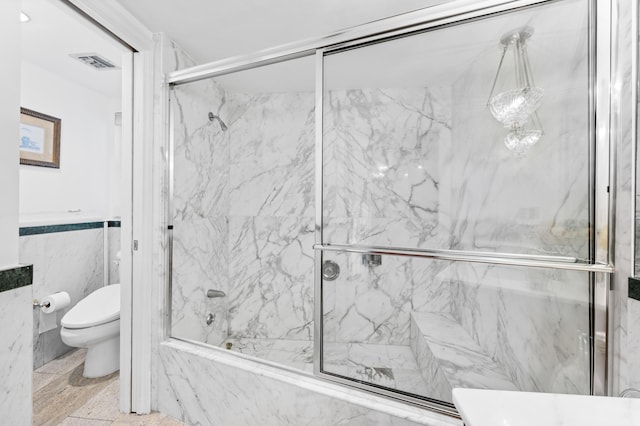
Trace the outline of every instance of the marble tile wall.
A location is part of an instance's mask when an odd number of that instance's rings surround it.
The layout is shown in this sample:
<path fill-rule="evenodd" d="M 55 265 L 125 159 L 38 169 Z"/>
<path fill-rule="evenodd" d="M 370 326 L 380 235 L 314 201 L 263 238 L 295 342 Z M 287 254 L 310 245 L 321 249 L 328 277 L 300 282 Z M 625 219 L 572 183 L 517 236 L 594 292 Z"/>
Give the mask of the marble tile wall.
<path fill-rule="evenodd" d="M 340 424 L 359 425 L 428 425 L 435 426 L 456 425 L 461 426 L 462 422 L 454 418 L 315 379 L 309 375 L 278 369 L 249 360 L 239 358 L 226 351 L 197 347 L 181 342 L 173 341 L 160 345 L 159 403 L 163 407 L 162 412 L 190 424 L 210 424 L 259 425 L 272 426 L 293 424 L 316 425 Z"/>
<path fill-rule="evenodd" d="M 313 325 L 313 196 L 314 180 L 313 93 L 276 93 L 246 94 L 225 92 L 214 81 L 205 81 L 174 90 L 173 99 L 181 121 L 176 125 L 175 180 L 173 335 L 220 345 L 225 338 L 282 338 L 311 340 Z M 229 128 L 225 133 L 217 122 L 211 122 L 206 118 L 209 110 L 219 115 Z M 206 289 L 224 290 L 228 297 L 219 299 L 205 299 Z M 217 318 L 210 327 L 203 321 L 209 312 Z M 218 100 L 219 108 L 213 108 L 210 99 Z"/>
<path fill-rule="evenodd" d="M 120 274 L 119 263 L 120 261 L 117 256 L 121 249 L 121 230 L 120 226 L 110 226 L 108 228 L 108 263 L 109 261 L 108 270 L 108 284 L 120 283 Z"/>
<path fill-rule="evenodd" d="M 512 156 L 502 141 L 505 132 L 486 109 L 486 89 L 494 74 L 478 73 L 476 69 L 495 69 L 478 63 L 461 74 L 452 87 L 399 90 L 357 90 L 328 93 L 325 105 L 325 242 L 407 247 L 428 247 L 501 252 L 588 257 L 588 115 L 586 50 L 581 42 L 571 40 L 582 47 L 560 70 L 555 80 L 538 82 L 547 89 L 545 103 L 554 108 L 541 108 L 540 115 L 545 131 L 544 138 L 523 157 Z M 336 282 L 325 284 L 325 340 L 408 344 L 410 311 L 452 313 L 472 337 L 498 362 L 506 364 L 513 381 L 524 390 L 588 393 L 586 336 L 588 332 L 588 277 L 584 274 L 453 264 L 447 266 L 383 257 L 383 265 L 370 268 L 342 259 L 343 274 Z M 437 295 L 421 304 L 414 300 L 427 294 Z M 554 381 L 548 378 L 549 367 L 558 370 Z M 339 257 L 326 253 L 325 259 Z M 493 61 L 489 56 L 477 60 Z"/>
<path fill-rule="evenodd" d="M 325 102 L 324 203 L 324 243 L 337 244 L 356 244 L 403 247 L 438 246 L 439 236 L 438 230 L 440 170 L 439 165 L 440 147 L 449 143 L 451 134 L 451 92 L 446 88 L 415 88 L 411 89 L 363 89 L 344 91 L 330 91 Z M 432 311 L 446 308 L 450 304 L 447 284 L 435 279 L 443 265 L 392 256 L 384 256 L 382 265 L 371 267 L 362 265 L 361 256 L 324 253 L 324 260 L 336 260 L 343 272 L 336 281 L 325 283 L 325 341 L 336 342 L 382 343 L 409 345 L 411 311 L 422 309 Z"/>
<path fill-rule="evenodd" d="M 506 373 L 504 364 L 496 362 L 466 331 L 452 315 L 444 313 L 416 313 L 411 314 L 412 341 L 411 345 L 424 378 L 430 385 L 433 392 L 430 396 L 443 401 L 452 402 L 452 390 L 456 388 L 471 388 L 505 390 L 518 390 L 517 386 L 512 382 Z"/>
<path fill-rule="evenodd" d="M 159 302 L 154 314 L 155 333 L 153 339 L 154 350 L 151 362 L 152 378 L 152 408 L 182 419 L 188 424 L 199 422 L 204 424 L 213 423 L 279 425 L 284 423 L 295 424 L 385 424 L 394 425 L 423 424 L 436 426 L 461 425 L 457 420 L 413 407 L 323 382 L 299 374 L 282 374 L 282 370 L 275 370 L 248 360 L 229 355 L 221 358 L 211 349 L 198 347 L 177 341 L 163 342 L 163 305 Z M 163 73 L 195 64 L 181 48 L 161 34 L 154 36 L 159 68 Z M 279 234 L 296 235 L 292 230 L 299 229 L 298 237 L 292 237 L 292 244 L 284 246 L 266 241 L 264 246 L 271 253 L 289 250 L 300 253 L 300 238 L 307 238 L 307 231 L 301 218 L 298 224 L 286 215 L 263 218 L 281 223 L 276 230 Z M 158 123 L 165 123 L 157 129 L 157 164 L 163 164 L 166 146 L 161 143 L 166 131 L 166 117 L 157 109 Z M 159 212 L 154 222 L 158 250 L 162 250 L 166 226 Z M 164 182 L 164 173 L 155 174 L 154 193 L 158 193 L 158 200 L 167 200 L 167 186 Z M 277 270 L 289 280 L 300 276 L 297 265 L 287 264 Z M 201 110 L 204 114 L 211 108 L 215 114 L 219 105 L 214 97 L 205 102 Z M 155 271 L 159 282 L 164 282 L 164 265 L 156 260 Z M 163 300 L 162 295 L 152 296 L 160 286 L 149 289 L 153 300 Z M 156 92 L 157 105 L 162 105 L 161 90 Z M 296 204 L 303 207 L 309 203 L 298 197 Z M 304 255 L 300 257 L 302 265 L 307 262 Z M 161 202 L 156 211 L 164 211 Z M 193 316 L 194 324 L 201 320 Z M 287 205 L 284 199 L 278 206 Z M 161 253 L 155 259 L 164 259 Z M 272 254 L 271 261 L 278 260 Z"/>
<path fill-rule="evenodd" d="M 228 115 L 230 136 L 229 195 L 229 336 L 236 338 L 248 337 L 281 338 L 311 341 L 313 329 L 313 266 L 315 174 L 314 149 L 314 95 L 310 92 L 285 93 L 228 94 Z"/>
<path fill-rule="evenodd" d="M 440 174 L 439 159 L 441 147 L 449 145 L 451 136 L 451 89 L 444 87 L 403 89 L 391 88 L 384 89 L 330 90 L 326 93 L 324 112 L 324 221 L 325 243 L 338 244 L 359 244 L 404 247 L 435 247 L 439 245 L 438 218 L 441 210 L 439 196 Z"/>
<path fill-rule="evenodd" d="M 628 332 L 628 353 L 630 354 L 628 364 L 628 383 L 624 385 L 630 388 L 640 389 L 640 301 L 629 298 L 627 308 L 628 316 L 627 318 L 628 322 L 627 326 Z"/>
<path fill-rule="evenodd" d="M 226 135 L 216 123 L 194 123 L 195 131 L 178 130 L 188 135 L 185 144 L 176 143 L 176 217 L 174 282 L 199 283 L 189 291 L 191 284 L 174 286 L 174 335 L 219 345 L 226 337 L 308 339 L 312 338 L 312 202 L 313 182 L 311 97 L 298 94 L 225 95 L 225 111 L 230 129 Z M 327 211 L 330 218 L 326 233 L 330 242 L 390 245 L 406 245 L 451 241 L 449 231 L 466 228 L 459 219 L 452 220 L 447 233 L 441 219 L 456 215 L 442 212 L 445 207 L 457 212 L 446 195 L 441 198 L 437 190 L 454 192 L 467 184 L 439 178 L 437 170 L 455 170 L 468 161 L 455 159 L 442 146 L 452 145 L 446 109 L 451 102 L 445 89 L 416 91 L 344 92 L 331 93 L 330 102 L 341 107 L 329 120 L 329 129 L 345 129 L 338 122 L 375 123 L 382 128 L 360 130 L 363 135 L 382 134 L 374 143 L 365 138 L 359 142 L 347 132 L 328 136 L 327 155 Z M 532 278 L 527 272 L 510 279 L 506 273 L 479 272 L 476 266 L 469 268 L 388 257 L 380 267 L 365 267 L 358 256 L 340 262 L 348 273 L 325 287 L 325 339 L 330 342 L 359 342 L 409 345 L 410 311 L 453 312 L 491 356 L 513 365 L 514 380 L 527 390 L 577 391 L 584 388 L 581 368 L 563 385 L 539 382 L 548 365 L 566 365 L 573 358 L 582 367 L 581 322 L 586 312 L 582 300 L 568 304 L 577 315 L 568 348 L 558 347 L 538 335 L 540 365 L 531 368 L 524 353 L 518 353 L 530 340 L 505 328 L 500 335 L 497 328 L 529 298 L 553 299 L 553 287 L 530 296 L 525 288 L 519 293 L 495 284 L 512 280 L 553 282 L 553 274 Z M 291 132 L 289 123 L 250 125 L 256 118 L 272 115 L 283 105 L 298 105 L 292 109 L 284 109 L 300 130 Z M 551 317 L 542 306 L 530 307 L 540 320 L 554 324 L 567 323 L 572 318 Z M 218 288 L 228 293 L 228 304 L 221 300 L 205 301 L 206 288 Z M 209 311 L 217 315 L 213 327 L 207 327 L 203 320 Z M 417 112 L 423 105 L 441 106 L 444 111 Z M 368 177 L 381 172 L 381 185 L 369 185 Z M 585 247 L 582 233 L 575 238 L 579 252 Z M 569 196 L 562 209 L 584 202 L 583 198 L 573 202 Z M 502 313 L 482 322 L 479 317 L 498 310 Z M 206 117 L 208 104 L 203 99 L 199 117 Z M 424 207 L 413 200 L 433 200 L 434 205 Z M 379 167 L 390 159 L 397 161 L 382 172 Z M 488 240 L 501 242 L 504 235 L 489 236 Z M 402 141 L 398 147 L 383 143 L 388 140 Z M 380 117 L 396 117 L 396 122 L 385 123 Z M 282 134 L 284 126 L 293 136 L 288 139 Z M 391 211 L 385 210 L 383 201 L 390 201 Z M 521 361 L 510 360 L 515 355 L 522 355 Z M 422 136 L 416 141 L 405 134 Z M 501 161 L 510 161 L 508 157 L 498 155 Z M 429 231 L 420 237 L 416 230 Z M 503 346 L 496 350 L 500 336 Z M 500 142 L 493 150 L 503 149 Z"/>
<path fill-rule="evenodd" d="M 485 110 L 486 92 L 480 90 L 491 77 L 471 70 L 461 75 L 453 87 L 453 134 L 450 149 L 455 155 L 444 155 L 445 163 L 440 166 L 450 172 L 440 189 L 457 196 L 448 198 L 450 205 L 441 207 L 453 212 L 451 232 L 454 248 L 588 258 L 588 113 L 586 51 L 583 43 L 575 43 L 579 47 L 571 60 L 558 66 L 557 80 L 537 78 L 537 84 L 545 88 L 545 100 L 538 113 L 545 132 L 541 140 L 522 157 L 515 156 L 506 149 L 502 141 L 505 131 Z M 460 264 L 451 267 L 453 313 L 463 326 L 491 356 L 506 367 L 513 381 L 521 390 L 579 393 L 588 393 L 588 276 L 584 273 Z M 549 375 L 549 368 L 554 368 L 554 374 Z M 537 59 L 532 52 L 531 62 Z"/>
<path fill-rule="evenodd" d="M 33 264 L 34 277 L 33 282 L 33 298 L 39 299 L 60 291 L 67 291 L 71 298 L 71 306 L 56 313 L 57 328 L 40 333 L 39 329 L 41 314 L 37 309 L 33 309 L 33 370 L 65 353 L 72 349 L 63 343 L 60 337 L 60 321 L 63 315 L 80 300 L 104 284 L 104 231 L 102 227 L 75 231 L 20 236 L 19 262 Z"/>
<path fill-rule="evenodd" d="M 228 209 L 228 180 L 229 138 L 217 124 L 207 119 L 209 111 L 219 114 L 227 96 L 221 87 L 210 79 L 188 85 L 179 86 L 171 92 L 171 106 L 174 119 L 174 189 L 172 290 L 172 335 L 213 344 L 220 344 L 227 334 L 227 314 L 226 299 L 208 299 L 206 295 L 207 289 L 217 289 L 229 293 L 227 265 L 228 261 L 228 220 L 226 216 Z M 209 313 L 215 314 L 215 321 L 209 327 L 205 320 Z"/>
<path fill-rule="evenodd" d="M 452 314 L 459 323 L 494 360 L 504 367 L 511 380 L 521 390 L 589 394 L 589 294 L 587 273 L 543 269 L 489 266 L 481 264 L 453 264 L 451 270 Z"/>
<path fill-rule="evenodd" d="M 637 91 L 633 89 L 638 83 L 637 64 L 638 42 L 638 11 L 636 3 L 617 0 L 614 4 L 617 10 L 615 17 L 616 42 L 614 54 L 616 59 L 614 69 L 612 86 L 613 98 L 612 104 L 614 133 L 612 138 L 616 148 L 616 209 L 615 254 L 616 273 L 613 277 L 614 290 L 613 297 L 613 350 L 613 393 L 616 394 L 629 387 L 640 389 L 640 324 L 638 320 L 637 301 L 629 299 L 627 281 L 640 267 L 638 251 L 639 230 L 637 217 L 640 210 L 638 184 L 640 177 L 638 173 L 638 146 L 637 117 L 638 100 Z M 635 239 L 635 254 L 629 249 L 633 247 Z"/>
<path fill-rule="evenodd" d="M 588 135 L 573 130 L 587 128 L 586 74 L 572 73 L 573 85 L 547 81 L 545 104 L 556 106 L 539 110 L 545 137 L 523 157 L 514 157 L 503 145 L 504 131 L 486 110 L 486 89 L 492 75 L 478 74 L 473 66 L 450 87 L 329 91 L 325 107 L 325 243 L 424 247 L 588 257 Z M 174 249 L 173 335 L 220 345 L 225 337 L 307 339 L 312 338 L 313 148 L 313 95 L 304 93 L 268 94 L 229 93 L 211 80 L 178 87 L 171 98 L 176 112 L 176 189 Z M 325 283 L 325 341 L 410 345 L 410 312 L 449 313 L 496 362 L 503 363 L 512 381 L 523 390 L 586 393 L 585 335 L 588 331 L 587 279 L 584 274 L 451 264 L 384 257 L 382 266 L 364 267 L 359 257 L 325 254 L 325 259 L 337 259 L 344 272 L 337 282 Z M 226 133 L 205 118 L 209 110 L 221 116 L 230 128 Z M 586 58 L 579 50 L 567 68 L 584 71 Z M 206 288 L 224 290 L 228 300 L 205 300 Z M 209 311 L 216 316 L 211 328 L 203 323 Z"/>
<path fill-rule="evenodd" d="M 148 367 L 151 380 L 151 409 L 161 410 L 158 400 L 159 344 L 172 334 L 168 324 L 171 317 L 170 290 L 167 284 L 171 267 L 169 259 L 169 234 L 167 230 L 170 220 L 167 210 L 169 203 L 169 185 L 168 178 L 170 138 L 167 137 L 170 126 L 169 101 L 169 88 L 164 84 L 166 73 L 179 69 L 195 65 L 195 61 L 188 56 L 184 50 L 162 33 L 154 33 L 153 38 L 153 97 L 153 116 L 154 120 L 152 153 L 153 171 L 152 178 L 147 189 L 154 195 L 152 213 L 148 223 L 151 228 L 152 246 L 151 276 L 142 287 L 152 302 L 150 322 L 151 334 L 151 354 Z M 127 394 L 130 385 L 123 379 L 121 394 Z"/>
<path fill-rule="evenodd" d="M 322 260 L 333 260 L 340 266 L 341 274 L 335 281 L 324 282 L 323 300 L 324 316 L 324 342 L 349 342 L 406 345 L 410 345 L 410 315 L 412 311 L 427 312 L 444 312 L 450 310 L 451 302 L 450 282 L 440 275 L 448 265 L 444 262 L 435 262 L 392 256 L 383 256 L 381 266 L 363 266 L 361 255 L 325 252 Z"/>
<path fill-rule="evenodd" d="M 0 394 L 0 410 L 3 424 L 14 425 L 31 424 L 32 402 L 31 394 L 32 390 L 31 380 L 24 379 L 32 369 L 32 354 L 30 342 L 33 325 L 31 313 L 32 293 L 32 286 L 27 285 L 16 289 L 0 292 L 1 320 L 10 326 L 3 327 L 2 335 L 3 343 L 0 348 L 0 362 L 3 366 L 2 390 Z"/>

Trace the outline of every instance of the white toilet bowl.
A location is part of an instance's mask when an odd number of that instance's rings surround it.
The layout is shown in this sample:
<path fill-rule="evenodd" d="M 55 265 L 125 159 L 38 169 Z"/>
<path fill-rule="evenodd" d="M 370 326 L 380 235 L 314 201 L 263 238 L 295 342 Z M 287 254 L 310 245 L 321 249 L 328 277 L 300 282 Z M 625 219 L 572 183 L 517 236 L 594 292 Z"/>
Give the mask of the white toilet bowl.
<path fill-rule="evenodd" d="M 120 284 L 113 284 L 98 289 L 80 301 L 64 315 L 61 321 L 61 339 L 67 346 L 87 348 L 83 376 L 89 378 L 101 377 L 113 373 L 119 369 L 120 295 Z"/>

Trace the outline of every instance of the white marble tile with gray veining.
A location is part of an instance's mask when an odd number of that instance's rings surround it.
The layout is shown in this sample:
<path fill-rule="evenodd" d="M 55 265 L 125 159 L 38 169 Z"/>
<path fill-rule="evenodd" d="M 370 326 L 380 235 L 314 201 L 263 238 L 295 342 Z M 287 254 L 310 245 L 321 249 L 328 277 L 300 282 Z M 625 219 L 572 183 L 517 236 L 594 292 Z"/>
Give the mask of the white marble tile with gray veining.
<path fill-rule="evenodd" d="M 406 425 L 419 424 L 436 426 L 461 425 L 458 420 L 421 409 L 324 382 L 314 378 L 239 359 L 225 353 L 204 348 L 190 348 L 178 342 L 162 346 L 160 354 L 162 372 L 160 375 L 159 402 L 167 414 L 180 419 L 188 424 L 207 424 L 216 423 L 246 425 L 256 424 L 267 425 L 301 424 L 310 425 L 342 424 L 365 425 L 375 424 L 386 425 Z"/>
<path fill-rule="evenodd" d="M 587 344 L 588 310 L 588 281 L 585 273 L 565 271 L 511 267 L 501 267 L 478 264 L 454 264 L 448 270 L 452 277 L 453 316 L 456 320 L 487 354 L 505 366 L 505 370 L 521 390 L 587 393 L 585 381 L 588 377 L 588 368 L 585 364 L 585 350 L 589 350 Z M 558 369 L 552 378 L 547 372 L 551 365 Z"/>
<path fill-rule="evenodd" d="M 313 225 L 311 219 L 291 217 L 232 217 L 229 226 L 230 260 L 229 265 L 229 336 L 234 337 L 261 337 L 311 340 L 313 330 Z"/>
<path fill-rule="evenodd" d="M 514 390 L 518 389 L 506 373 L 503 365 L 499 364 L 482 349 L 451 316 L 444 314 L 416 313 L 412 315 L 415 334 L 411 338 L 422 339 L 426 342 L 426 348 L 417 342 L 414 347 L 420 351 L 418 362 L 432 376 L 437 368 L 449 385 L 449 393 L 441 396 L 447 401 L 451 401 L 450 389 L 461 387 Z"/>
<path fill-rule="evenodd" d="M 497 341 L 497 352 L 495 356 L 505 367 L 520 390 L 543 391 L 547 392 L 589 394 L 589 310 L 587 280 L 587 273 L 577 273 L 577 282 L 564 281 L 557 284 L 566 285 L 579 285 L 584 288 L 582 300 L 563 299 L 540 293 L 522 293 L 504 288 L 497 291 L 498 306 Z"/>
<path fill-rule="evenodd" d="M 178 220 L 174 221 L 172 297 L 172 332 L 174 336 L 215 344 L 219 344 L 227 336 L 227 297 L 217 298 L 207 298 L 207 290 L 212 289 L 229 293 L 227 240 L 228 236 L 228 226 L 226 217 L 197 219 L 192 217 L 189 221 Z M 214 315 L 213 323 L 207 325 L 207 317 L 210 314 Z"/>
<path fill-rule="evenodd" d="M 104 229 L 92 229 L 24 236 L 20 237 L 20 263 L 33 264 L 34 275 L 33 286 L 33 298 L 40 299 L 57 292 L 64 291 L 70 294 L 71 303 L 69 307 L 53 314 L 58 327 L 51 330 L 40 330 L 41 312 L 37 309 L 30 312 L 33 323 L 33 369 L 38 368 L 70 350 L 60 339 L 60 322 L 65 313 L 86 296 L 101 287 L 104 282 Z"/>
<path fill-rule="evenodd" d="M 120 275 L 121 241 L 121 228 L 119 227 L 112 227 L 108 228 L 108 246 L 109 252 L 107 261 L 109 262 L 108 269 L 109 276 L 108 279 L 109 284 L 120 283 Z M 120 258 L 118 258 L 118 253 L 120 253 Z"/>
<path fill-rule="evenodd" d="M 558 65 L 559 70 L 576 69 L 569 85 L 566 80 L 542 80 L 537 83 L 546 88 L 544 104 L 537 110 L 544 129 L 544 137 L 522 157 L 515 157 L 504 147 L 503 138 L 505 133 L 500 123 L 495 121 L 485 106 L 486 100 L 485 85 L 488 76 L 469 70 L 460 77 L 453 86 L 452 143 L 441 149 L 451 151 L 441 157 L 440 169 L 450 171 L 438 190 L 452 194 L 439 207 L 450 215 L 450 229 L 445 230 L 453 237 L 453 248 L 457 249 L 558 255 L 586 258 L 588 254 L 588 126 L 587 93 L 583 88 L 587 85 L 586 49 L 576 53 L 574 58 Z"/>
<path fill-rule="evenodd" d="M 208 121 L 206 108 L 199 111 L 201 118 L 198 127 L 189 132 L 185 127 L 186 134 L 177 137 L 174 153 L 174 195 L 173 214 L 175 219 L 188 220 L 193 217 L 197 218 L 227 215 L 229 210 L 229 197 L 228 193 L 229 179 L 229 139 L 216 124 Z"/>
<path fill-rule="evenodd" d="M 424 239 L 437 223 L 438 203 L 438 152 L 440 144 L 449 139 L 450 129 L 450 93 L 445 89 L 402 90 L 396 89 L 329 91 L 325 107 L 324 140 L 325 171 L 324 176 L 324 217 L 328 243 L 361 243 L 367 238 L 379 234 L 371 228 L 371 219 L 395 220 L 409 231 L 421 229 L 417 239 Z M 400 235 L 390 232 L 386 235 L 390 240 L 387 245 L 404 246 L 411 244 Z M 332 232 L 332 227 L 344 221 L 359 220 L 346 232 Z M 417 236 L 411 235 L 410 240 L 414 240 Z"/>
<path fill-rule="evenodd" d="M 612 336 L 613 344 L 613 370 L 618 373 L 612 378 L 614 394 L 630 386 L 630 382 L 640 383 L 640 377 L 630 375 L 629 371 L 633 370 L 637 372 L 636 362 L 639 353 L 630 351 L 635 343 L 629 340 L 632 325 L 627 321 L 628 315 L 629 301 L 627 297 L 627 277 L 634 275 L 634 256 L 628 248 L 633 246 L 633 236 L 630 230 L 634 230 L 637 238 L 638 229 L 635 225 L 634 215 L 630 213 L 634 207 L 633 198 L 637 196 L 638 189 L 634 195 L 634 174 L 637 183 L 639 179 L 635 169 L 638 165 L 637 154 L 634 159 L 634 143 L 637 147 L 637 135 L 636 128 L 638 100 L 635 89 L 637 77 L 636 72 L 637 33 L 634 22 L 637 18 L 634 2 L 618 2 L 615 26 L 617 32 L 614 36 L 617 41 L 613 54 L 616 59 L 611 85 L 612 97 L 612 140 L 615 145 L 616 151 L 614 155 L 616 174 L 615 178 L 616 226 L 614 235 L 616 272 L 614 276 L 613 309 L 614 314 L 612 319 L 613 331 Z M 636 203 L 636 215 L 640 206 Z"/>
<path fill-rule="evenodd" d="M 229 132 L 231 141 L 230 152 L 230 215 L 247 216 L 295 216 L 314 217 L 314 151 L 315 147 L 314 130 L 314 100 L 313 93 L 273 93 L 252 95 L 234 94 L 229 95 Z"/>
<path fill-rule="evenodd" d="M 627 348 L 630 355 L 627 361 L 629 376 L 628 383 L 625 385 L 631 388 L 640 389 L 640 356 L 637 354 L 640 354 L 640 301 L 632 299 L 628 299 L 628 317 L 627 319 L 628 323 L 627 327 L 628 333 L 628 344 Z"/>
<path fill-rule="evenodd" d="M 382 265 L 374 266 L 364 265 L 360 254 L 343 254 L 327 252 L 323 255 L 325 260 L 334 260 L 342 270 L 336 281 L 325 283 L 324 292 L 324 332 L 325 342 L 369 343 L 409 345 L 409 333 L 410 315 L 412 311 L 450 311 L 450 291 L 447 283 L 434 278 L 446 264 L 441 262 L 395 256 L 382 256 Z"/>
<path fill-rule="evenodd" d="M 4 342 L 0 349 L 0 361 L 4 367 L 2 383 L 0 387 L 0 410 L 3 424 L 18 425 L 31 424 L 32 416 L 32 389 L 31 372 L 33 368 L 31 341 L 33 328 L 32 315 L 32 286 L 26 286 L 0 293 L 0 305 L 3 307 L 1 317 L 3 324 L 10 325 L 3 327 L 2 337 Z"/>

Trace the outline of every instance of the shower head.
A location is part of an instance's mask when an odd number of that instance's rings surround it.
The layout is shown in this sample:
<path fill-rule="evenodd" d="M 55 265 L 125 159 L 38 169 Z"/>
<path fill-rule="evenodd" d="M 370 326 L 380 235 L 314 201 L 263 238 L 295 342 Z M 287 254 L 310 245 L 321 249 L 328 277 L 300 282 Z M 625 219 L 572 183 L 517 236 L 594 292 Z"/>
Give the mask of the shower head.
<path fill-rule="evenodd" d="M 216 115 L 211 112 L 210 111 L 208 115 L 209 121 L 214 122 L 212 121 L 217 120 L 219 123 L 220 127 L 222 131 L 227 131 L 228 127 L 227 126 L 218 115 Z"/>

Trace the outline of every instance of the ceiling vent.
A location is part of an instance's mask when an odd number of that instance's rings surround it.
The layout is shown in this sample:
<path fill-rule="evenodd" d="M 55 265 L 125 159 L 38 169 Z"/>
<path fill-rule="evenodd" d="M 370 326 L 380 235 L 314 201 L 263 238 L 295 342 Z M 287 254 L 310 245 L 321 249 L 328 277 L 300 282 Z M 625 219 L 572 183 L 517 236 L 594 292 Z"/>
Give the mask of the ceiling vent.
<path fill-rule="evenodd" d="M 70 56 L 95 69 L 100 71 L 109 70 L 120 69 L 117 66 L 107 59 L 101 56 L 96 53 L 82 53 L 80 54 L 71 54 Z"/>

